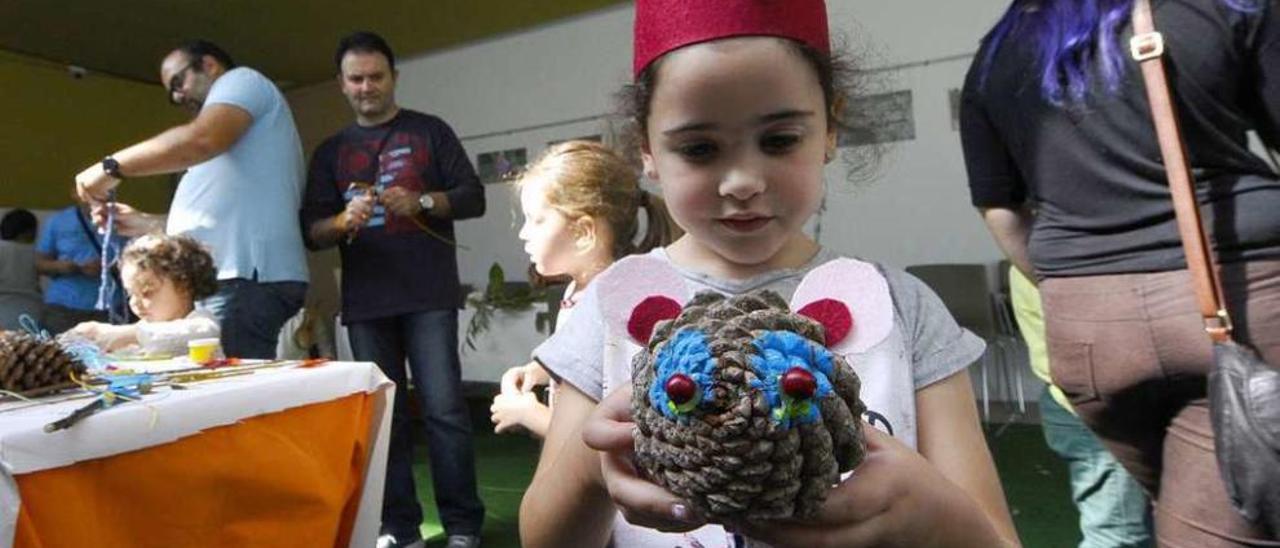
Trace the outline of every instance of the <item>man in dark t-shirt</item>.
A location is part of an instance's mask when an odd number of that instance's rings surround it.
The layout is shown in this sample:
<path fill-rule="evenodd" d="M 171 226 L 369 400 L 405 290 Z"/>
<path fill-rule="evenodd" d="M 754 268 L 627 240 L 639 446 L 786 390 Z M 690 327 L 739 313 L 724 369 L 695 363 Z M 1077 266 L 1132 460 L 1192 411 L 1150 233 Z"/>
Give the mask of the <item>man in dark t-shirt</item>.
<path fill-rule="evenodd" d="M 342 265 L 342 312 L 355 359 L 375 362 L 397 385 L 379 547 L 422 546 L 419 531 L 422 518 L 412 475 L 412 448 L 405 363 L 407 357 L 418 403 L 424 414 L 431 470 L 438 508 L 451 548 L 477 547 L 484 510 L 477 494 L 470 421 L 462 394 L 458 353 L 457 312 L 461 299 L 452 220 L 481 216 L 485 209 L 484 189 L 453 130 L 437 117 L 397 107 L 394 97 L 396 75 L 393 52 L 378 35 L 361 31 L 342 39 L 335 57 L 342 89 L 356 116 L 356 122 L 323 142 L 313 154 L 301 214 L 307 244 L 312 250 L 339 245 Z"/>

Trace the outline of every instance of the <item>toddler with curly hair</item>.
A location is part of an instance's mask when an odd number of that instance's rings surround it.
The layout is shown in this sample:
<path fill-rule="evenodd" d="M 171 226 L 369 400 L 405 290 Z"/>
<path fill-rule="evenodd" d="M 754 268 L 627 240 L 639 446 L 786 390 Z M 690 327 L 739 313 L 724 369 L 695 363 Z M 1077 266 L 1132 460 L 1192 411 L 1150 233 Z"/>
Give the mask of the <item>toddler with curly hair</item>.
<path fill-rule="evenodd" d="M 87 338 L 108 352 L 137 348 L 142 353 L 148 355 L 180 355 L 185 353 L 187 342 L 196 339 L 218 337 L 220 332 L 217 320 L 207 311 L 195 308 L 194 302 L 216 292 L 216 272 L 211 255 L 200 243 L 190 237 L 159 234 L 150 234 L 135 239 L 122 252 L 120 259 L 123 284 L 129 296 L 129 306 L 140 319 L 137 324 L 115 325 L 98 322 L 84 322 L 72 329 L 70 333 Z"/>

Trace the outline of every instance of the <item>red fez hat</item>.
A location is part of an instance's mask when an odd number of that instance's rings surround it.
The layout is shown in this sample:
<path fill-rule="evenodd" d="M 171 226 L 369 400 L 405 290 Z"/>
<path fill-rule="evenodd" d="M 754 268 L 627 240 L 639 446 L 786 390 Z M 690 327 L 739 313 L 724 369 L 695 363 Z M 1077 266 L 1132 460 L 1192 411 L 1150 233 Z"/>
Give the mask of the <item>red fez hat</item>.
<path fill-rule="evenodd" d="M 798 41 L 823 53 L 830 53 L 830 45 L 825 0 L 637 0 L 635 11 L 633 76 L 637 76 L 658 57 L 681 47 L 722 38 L 742 36 L 775 36 Z"/>

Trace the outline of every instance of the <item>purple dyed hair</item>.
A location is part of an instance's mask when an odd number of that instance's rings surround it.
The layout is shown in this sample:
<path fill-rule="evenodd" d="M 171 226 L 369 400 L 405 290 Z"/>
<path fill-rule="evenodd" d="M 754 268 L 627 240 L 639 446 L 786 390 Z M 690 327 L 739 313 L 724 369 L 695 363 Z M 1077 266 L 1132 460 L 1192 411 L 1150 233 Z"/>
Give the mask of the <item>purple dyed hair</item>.
<path fill-rule="evenodd" d="M 1099 78 L 1107 91 L 1114 92 L 1119 86 L 1126 67 L 1126 47 L 1118 42 L 1119 33 L 1129 22 L 1134 0 L 1014 0 L 1002 17 L 984 40 L 988 45 L 983 63 L 980 82 L 984 84 L 995 54 L 1006 39 L 1021 38 L 1035 44 L 1040 67 L 1040 89 L 1044 98 L 1054 105 L 1083 101 L 1093 83 L 1093 78 Z M 1241 12 L 1252 12 L 1258 10 L 1257 0 L 1219 0 L 1232 9 Z"/>

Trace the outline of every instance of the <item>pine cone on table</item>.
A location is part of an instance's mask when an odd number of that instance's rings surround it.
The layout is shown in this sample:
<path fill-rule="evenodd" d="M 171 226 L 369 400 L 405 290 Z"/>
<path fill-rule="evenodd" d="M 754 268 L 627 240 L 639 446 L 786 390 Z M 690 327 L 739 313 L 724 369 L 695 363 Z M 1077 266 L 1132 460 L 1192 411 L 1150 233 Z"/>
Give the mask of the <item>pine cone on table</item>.
<path fill-rule="evenodd" d="M 54 341 L 42 341 L 26 333 L 15 331 L 0 331 L 0 390 L 21 393 L 37 391 L 69 382 L 71 373 L 82 375 L 85 371 L 84 365 L 67 353 Z"/>
<path fill-rule="evenodd" d="M 866 408 L 859 398 L 860 380 L 843 358 L 823 347 L 824 327 L 809 318 L 791 313 L 785 300 L 770 290 L 729 298 L 709 291 L 696 295 L 675 320 L 659 323 L 645 349 L 634 358 L 632 412 L 636 425 L 636 464 L 649 478 L 683 498 L 714 521 L 813 516 L 842 472 L 853 469 L 863 458 L 865 451 L 860 418 Z"/>

